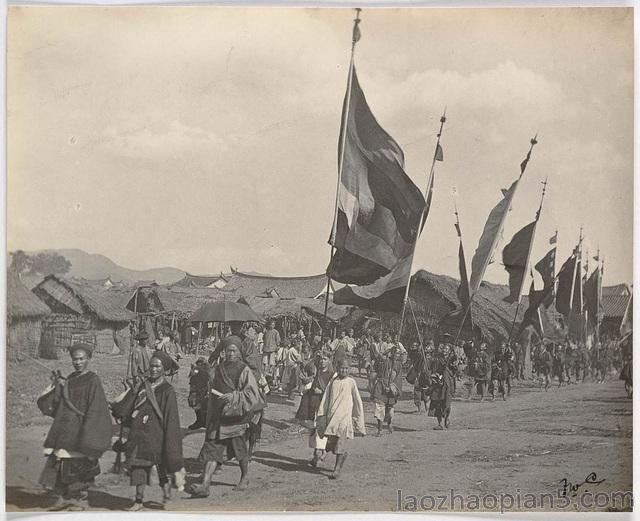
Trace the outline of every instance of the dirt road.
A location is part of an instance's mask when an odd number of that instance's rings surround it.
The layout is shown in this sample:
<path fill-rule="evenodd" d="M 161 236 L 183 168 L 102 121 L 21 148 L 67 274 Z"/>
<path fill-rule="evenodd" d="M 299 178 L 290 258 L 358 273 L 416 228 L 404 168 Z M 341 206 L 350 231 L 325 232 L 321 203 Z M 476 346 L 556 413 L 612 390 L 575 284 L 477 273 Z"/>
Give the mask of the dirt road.
<path fill-rule="evenodd" d="M 232 490 L 240 475 L 236 462 L 227 464 L 215 478 L 210 499 L 189 499 L 186 493 L 176 492 L 169 509 L 182 510 L 438 510 L 500 510 L 501 506 L 506 510 L 628 510 L 630 497 L 612 495 L 632 490 L 632 401 L 625 397 L 622 381 L 612 380 L 604 384 L 587 383 L 541 391 L 529 383 L 519 384 L 506 402 L 453 401 L 452 425 L 448 431 L 432 431 L 436 419 L 416 414 L 408 392 L 396 407 L 395 432 L 375 438 L 371 403 L 365 402 L 368 436 L 350 440 L 349 455 L 341 478 L 335 482 L 327 478 L 335 460 L 331 454 L 318 470 L 305 464 L 310 457 L 306 436 L 292 420 L 298 404 L 273 395 L 267 412 L 266 435 L 252 462 L 250 491 L 236 492 Z M 27 427 L 7 430 L 7 510 L 46 510 L 54 501 L 40 493 L 36 484 L 43 462 L 41 447 L 49 424 L 43 422 Z M 92 509 L 119 510 L 131 505 L 133 493 L 126 477 L 104 472 L 89 496 Z M 197 479 L 201 466 L 196 460 L 204 433 L 185 431 L 184 446 L 189 483 Z M 605 481 L 580 485 L 573 499 L 558 498 L 562 478 L 575 485 L 588 481 Z M 160 489 L 156 485 L 147 491 L 148 509 L 160 508 Z M 111 467 L 115 455 L 109 451 L 100 463 L 104 471 Z M 193 419 L 192 411 L 182 406 L 182 425 L 188 425 Z M 365 389 L 364 379 L 358 379 L 360 389 Z"/>

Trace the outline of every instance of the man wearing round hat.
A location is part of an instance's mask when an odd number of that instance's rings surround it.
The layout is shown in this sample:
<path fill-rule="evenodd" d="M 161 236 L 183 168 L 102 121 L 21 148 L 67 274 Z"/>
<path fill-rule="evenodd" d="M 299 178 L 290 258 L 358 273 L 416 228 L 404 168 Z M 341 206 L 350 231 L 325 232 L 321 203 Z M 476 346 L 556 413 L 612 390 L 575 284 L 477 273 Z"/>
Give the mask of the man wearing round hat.
<path fill-rule="evenodd" d="M 211 394 L 208 401 L 207 418 L 207 430 L 205 440 L 198 459 L 205 463 L 201 484 L 193 486 L 191 493 L 195 497 L 205 497 L 209 495 L 211 480 L 218 467 L 227 459 L 237 458 L 241 472 L 241 478 L 235 490 L 244 490 L 248 484 L 248 468 L 251 455 L 251 425 L 257 415 L 264 407 L 266 403 L 250 368 L 242 361 L 240 353 L 241 340 L 235 336 L 224 338 L 221 343 L 224 353 L 224 361 L 216 366 L 211 385 Z"/>
<path fill-rule="evenodd" d="M 174 367 L 175 361 L 164 351 L 156 351 L 150 359 L 149 374 L 138 387 L 129 391 L 136 394 L 129 411 L 122 411 L 121 418 L 131 426 L 125 449 L 131 485 L 136 487 L 135 501 L 129 510 L 133 511 L 142 510 L 145 487 L 150 484 L 151 468 L 156 467 L 160 484 L 163 490 L 163 503 L 169 501 L 171 497 L 172 480 L 177 487 L 181 487 L 185 473 L 183 467 L 182 439 L 177 401 L 175 390 L 165 377 Z"/>
<path fill-rule="evenodd" d="M 238 347 L 240 359 L 252 372 L 258 386 L 262 400 L 266 403 L 264 388 L 260 382 L 266 382 L 262 375 L 260 364 L 260 358 L 254 341 L 250 338 L 242 334 L 242 322 L 231 322 L 230 325 L 232 335 L 225 338 L 220 342 L 214 353 L 210 356 L 209 361 L 211 363 L 218 359 L 220 354 L 224 353 L 227 346 L 233 344 Z M 255 445 L 261 437 L 261 433 L 263 416 L 263 410 L 261 409 L 254 413 L 249 424 L 249 452 L 252 453 Z"/>
<path fill-rule="evenodd" d="M 66 379 L 57 371 L 52 376 L 52 384 L 37 400 L 38 407 L 45 415 L 53 417 L 54 421 L 44 442 L 44 453 L 48 459 L 40 479 L 41 484 L 59 497 L 55 509 L 85 509 L 80 501 L 88 499 L 88 489 L 94 482 L 95 477 L 100 474 L 99 459 L 111 444 L 111 418 L 108 405 L 100 379 L 97 374 L 87 369 L 94 349 L 92 345 L 85 343 L 77 343 L 68 348 L 74 370 Z"/>
<path fill-rule="evenodd" d="M 228 323 L 230 329 L 231 335 L 227 338 L 234 337 L 239 340 L 238 348 L 240 349 L 240 355 L 242 360 L 252 371 L 257 382 L 259 381 L 262 375 L 260 355 L 258 352 L 258 347 L 254 339 L 243 332 L 244 323 L 239 321 L 233 321 Z M 210 363 L 218 359 L 224 351 L 224 339 L 222 340 L 209 358 Z"/>

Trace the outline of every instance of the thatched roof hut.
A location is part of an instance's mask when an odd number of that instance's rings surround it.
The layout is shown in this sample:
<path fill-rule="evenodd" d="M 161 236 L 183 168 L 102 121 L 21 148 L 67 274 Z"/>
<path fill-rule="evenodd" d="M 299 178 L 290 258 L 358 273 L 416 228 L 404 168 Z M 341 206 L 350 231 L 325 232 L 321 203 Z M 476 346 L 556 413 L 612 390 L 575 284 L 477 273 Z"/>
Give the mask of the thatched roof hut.
<path fill-rule="evenodd" d="M 17 274 L 10 270 L 7 272 L 7 317 L 10 322 L 18 320 L 31 319 L 38 319 L 48 315 L 51 311 L 47 305 L 45 304 L 24 285 Z"/>
<path fill-rule="evenodd" d="M 412 278 L 409 297 L 422 335 L 426 338 L 431 338 L 437 333 L 449 333 L 456 336 L 462 316 L 453 314 L 461 308 L 457 295 L 459 281 L 449 276 L 434 274 L 420 269 Z M 509 337 L 518 304 L 509 304 L 503 300 L 509 293 L 508 286 L 483 282 L 473 302 L 471 313 L 474 325 L 478 326 L 484 338 L 490 342 L 505 340 Z M 555 319 L 554 310 L 551 308 L 542 312 L 545 334 L 553 335 L 558 332 L 559 326 Z M 408 309 L 405 318 L 403 341 L 412 341 L 417 338 L 416 329 L 410 309 Z M 399 323 L 398 314 L 383 313 L 382 316 L 387 328 L 397 330 Z M 523 297 L 516 318 L 514 332 L 516 332 L 528 306 L 528 297 Z M 466 330 L 462 332 L 463 339 L 473 335 L 472 331 Z"/>
<path fill-rule="evenodd" d="M 37 357 L 41 338 L 41 324 L 42 318 L 51 313 L 50 308 L 39 299 L 22 283 L 17 274 L 10 270 L 7 274 L 7 345 L 10 356 L 19 357 L 22 353 L 33 357 Z"/>
<path fill-rule="evenodd" d="M 121 299 L 116 291 L 108 290 L 102 290 L 92 285 L 60 278 L 54 275 L 49 275 L 32 291 L 55 312 L 83 315 L 93 315 L 98 320 L 109 323 L 125 323 L 135 318 L 135 314 L 127 310 L 122 304 Z"/>
<path fill-rule="evenodd" d="M 58 349 L 65 349 L 78 340 L 94 342 L 98 352 L 109 352 L 122 351 L 128 340 L 128 321 L 135 319 L 136 315 L 124 307 L 121 293 L 115 290 L 61 278 L 54 275 L 49 275 L 33 289 L 34 293 L 51 308 L 54 314 L 44 324 L 43 344 L 46 344 L 47 356 L 57 356 Z"/>

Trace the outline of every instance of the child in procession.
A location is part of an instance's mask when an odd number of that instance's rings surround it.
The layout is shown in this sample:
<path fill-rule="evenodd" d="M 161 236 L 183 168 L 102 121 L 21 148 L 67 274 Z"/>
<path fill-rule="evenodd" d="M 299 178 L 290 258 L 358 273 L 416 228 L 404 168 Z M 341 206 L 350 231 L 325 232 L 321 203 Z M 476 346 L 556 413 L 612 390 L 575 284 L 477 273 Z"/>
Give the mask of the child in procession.
<path fill-rule="evenodd" d="M 337 369 L 337 375 L 331 380 L 326 388 L 319 406 L 316 421 L 319 437 L 327 437 L 326 452 L 333 452 L 336 456 L 336 461 L 333 473 L 328 478 L 337 480 L 348 454 L 346 448 L 347 440 L 354 438 L 354 424 L 357 432 L 366 435 L 363 406 L 361 398 L 355 380 L 349 376 L 349 360 L 343 359 Z"/>

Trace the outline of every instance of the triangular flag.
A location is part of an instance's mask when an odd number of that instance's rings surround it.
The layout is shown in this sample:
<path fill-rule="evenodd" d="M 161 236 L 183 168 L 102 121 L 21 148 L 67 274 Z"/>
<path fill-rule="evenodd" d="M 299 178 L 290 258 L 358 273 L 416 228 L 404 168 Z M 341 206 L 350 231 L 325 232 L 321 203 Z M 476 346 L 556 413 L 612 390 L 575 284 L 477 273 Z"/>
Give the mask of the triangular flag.
<path fill-rule="evenodd" d="M 435 160 L 438 161 L 442 162 L 443 160 L 443 151 L 441 145 L 438 143 L 437 143 L 435 155 Z"/>

